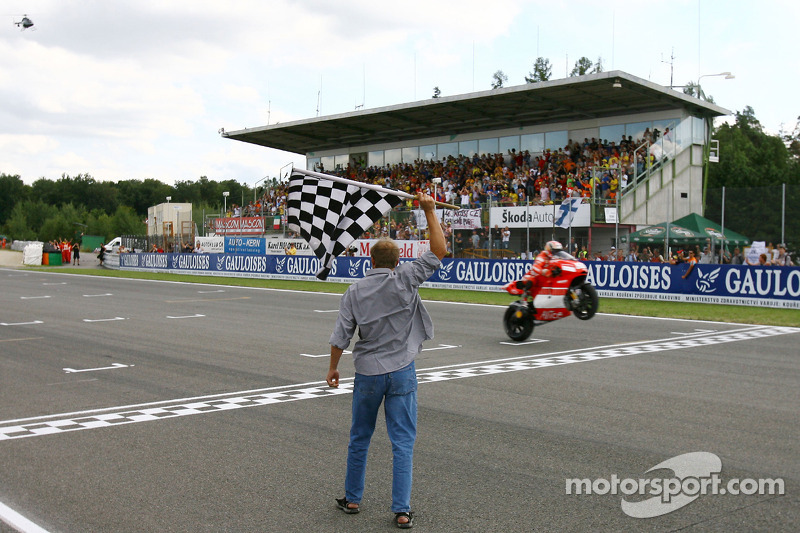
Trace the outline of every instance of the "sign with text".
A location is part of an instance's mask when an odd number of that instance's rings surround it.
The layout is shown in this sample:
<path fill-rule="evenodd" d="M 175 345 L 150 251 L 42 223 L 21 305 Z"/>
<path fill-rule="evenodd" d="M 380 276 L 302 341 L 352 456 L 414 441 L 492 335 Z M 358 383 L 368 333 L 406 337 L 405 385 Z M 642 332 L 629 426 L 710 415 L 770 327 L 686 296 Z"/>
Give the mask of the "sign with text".
<path fill-rule="evenodd" d="M 214 219 L 214 223 L 215 233 L 222 235 L 228 235 L 232 234 L 239 235 L 260 235 L 264 233 L 265 225 L 265 221 L 264 217 L 226 217 Z"/>
<path fill-rule="evenodd" d="M 683 279 L 688 266 L 653 263 L 587 261 L 588 272 L 587 281 L 595 286 L 601 297 L 629 298 L 800 309 L 800 267 L 770 267 L 730 265 L 696 265 L 688 277 Z M 111 259 L 106 266 L 115 265 L 117 258 L 121 270 L 155 271 L 227 276 L 314 280 L 320 261 L 312 255 L 293 256 L 234 254 L 108 254 Z M 444 259 L 443 264 L 425 283 L 426 287 L 498 291 L 507 283 L 521 278 L 532 266 L 532 261 L 516 260 Z M 329 281 L 352 282 L 364 276 L 371 267 L 370 257 L 339 257 L 335 260 Z M 413 246 L 406 250 L 406 254 L 414 253 Z"/>
<path fill-rule="evenodd" d="M 496 226 L 514 228 L 548 228 L 554 226 L 554 221 L 558 219 L 560 203 L 555 205 L 530 206 L 493 207 L 490 211 L 490 227 Z M 590 227 L 590 204 L 580 204 L 571 224 L 572 227 Z"/>

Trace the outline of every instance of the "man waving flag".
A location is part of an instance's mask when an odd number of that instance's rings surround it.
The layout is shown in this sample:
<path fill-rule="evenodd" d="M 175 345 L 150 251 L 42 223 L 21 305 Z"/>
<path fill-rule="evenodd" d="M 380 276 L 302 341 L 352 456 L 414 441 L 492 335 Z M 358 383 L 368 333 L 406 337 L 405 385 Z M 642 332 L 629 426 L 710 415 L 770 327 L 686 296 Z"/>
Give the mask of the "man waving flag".
<path fill-rule="evenodd" d="M 293 169 L 289 182 L 287 202 L 288 225 L 294 231 L 298 231 L 321 261 L 321 267 L 316 275 L 320 280 L 325 280 L 333 266 L 334 259 L 348 248 L 350 244 L 393 208 L 403 201 L 396 191 L 373 185 L 351 181 L 343 178 L 297 169 Z"/>

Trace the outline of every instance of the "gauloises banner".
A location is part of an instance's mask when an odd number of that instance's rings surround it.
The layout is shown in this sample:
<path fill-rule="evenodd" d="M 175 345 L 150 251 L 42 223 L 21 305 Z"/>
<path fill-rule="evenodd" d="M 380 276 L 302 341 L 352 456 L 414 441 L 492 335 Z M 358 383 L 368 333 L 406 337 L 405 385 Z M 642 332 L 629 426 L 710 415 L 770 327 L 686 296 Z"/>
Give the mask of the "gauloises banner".
<path fill-rule="evenodd" d="M 772 267 L 724 265 L 697 265 L 687 278 L 682 278 L 688 266 L 651 263 L 585 261 L 589 270 L 587 280 L 596 287 L 601 297 L 630 298 L 701 303 L 729 304 L 800 309 L 800 267 Z M 240 277 L 254 277 L 316 281 L 315 275 L 319 268 L 319 260 L 313 255 L 290 256 L 239 254 L 167 254 L 119 254 L 119 268 L 123 270 L 154 271 Z M 532 266 L 532 261 L 513 260 L 445 259 L 442 267 L 423 285 L 427 287 L 500 291 L 505 284 L 521 278 Z M 349 257 L 339 256 L 328 279 L 337 282 L 352 282 L 364 276 L 371 267 L 370 257 Z M 117 254 L 108 254 L 113 256 L 106 266 L 114 265 Z"/>
<path fill-rule="evenodd" d="M 263 235 L 265 228 L 265 217 L 226 217 L 224 218 L 218 218 L 214 219 L 214 223 L 215 233 L 219 235 Z"/>

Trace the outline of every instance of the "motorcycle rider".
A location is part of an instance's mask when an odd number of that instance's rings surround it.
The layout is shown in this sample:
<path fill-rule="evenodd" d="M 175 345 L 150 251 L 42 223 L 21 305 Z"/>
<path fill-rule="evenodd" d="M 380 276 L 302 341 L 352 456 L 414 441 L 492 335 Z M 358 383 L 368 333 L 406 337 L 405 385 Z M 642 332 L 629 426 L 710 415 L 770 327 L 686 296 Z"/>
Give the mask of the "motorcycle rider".
<path fill-rule="evenodd" d="M 510 294 L 517 295 L 522 295 L 527 289 L 532 301 L 541 289 L 545 282 L 545 278 L 558 276 L 561 272 L 559 266 L 549 267 L 554 254 L 563 251 L 563 245 L 558 241 L 553 240 L 546 243 L 544 250 L 538 254 L 529 272 L 523 276 L 522 280 L 510 284 L 505 288 Z"/>

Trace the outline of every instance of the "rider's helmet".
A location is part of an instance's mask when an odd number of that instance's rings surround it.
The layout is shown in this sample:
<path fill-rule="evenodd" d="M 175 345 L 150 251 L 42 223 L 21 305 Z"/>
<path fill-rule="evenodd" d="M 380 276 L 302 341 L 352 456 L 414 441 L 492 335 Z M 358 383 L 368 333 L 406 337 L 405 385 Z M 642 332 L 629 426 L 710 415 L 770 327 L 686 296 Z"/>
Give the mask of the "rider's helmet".
<path fill-rule="evenodd" d="M 557 241 L 553 240 L 546 243 L 545 250 L 551 254 L 555 254 L 559 252 L 563 251 L 563 247 L 561 243 Z"/>

